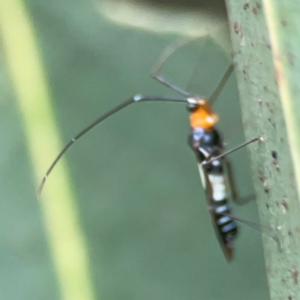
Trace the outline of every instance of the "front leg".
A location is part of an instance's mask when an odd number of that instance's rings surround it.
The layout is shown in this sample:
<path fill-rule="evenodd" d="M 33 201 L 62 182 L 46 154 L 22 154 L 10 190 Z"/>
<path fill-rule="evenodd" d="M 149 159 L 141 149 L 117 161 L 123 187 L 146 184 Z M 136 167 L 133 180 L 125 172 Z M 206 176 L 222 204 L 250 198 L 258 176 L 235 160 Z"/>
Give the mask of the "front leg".
<path fill-rule="evenodd" d="M 230 154 L 252 143 L 256 141 L 261 141 L 264 139 L 261 137 L 256 137 L 239 145 L 238 146 L 231 149 L 222 153 L 222 154 L 215 156 L 210 157 L 209 159 L 205 159 L 202 163 L 203 165 L 207 165 L 212 163 L 214 160 L 218 160 L 225 157 Z"/>

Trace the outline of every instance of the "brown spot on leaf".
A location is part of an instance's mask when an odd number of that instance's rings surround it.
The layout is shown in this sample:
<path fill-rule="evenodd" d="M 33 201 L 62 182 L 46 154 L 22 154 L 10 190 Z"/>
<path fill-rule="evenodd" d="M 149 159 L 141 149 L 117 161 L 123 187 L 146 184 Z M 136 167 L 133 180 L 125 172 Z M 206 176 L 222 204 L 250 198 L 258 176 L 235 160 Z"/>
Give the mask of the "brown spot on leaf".
<path fill-rule="evenodd" d="M 246 2 L 243 7 L 245 11 L 246 10 L 249 8 L 249 4 L 250 3 Z"/>
<path fill-rule="evenodd" d="M 294 265 L 292 268 L 292 276 L 294 284 L 296 285 L 298 284 L 298 280 L 299 272 L 296 266 Z"/>
<path fill-rule="evenodd" d="M 288 209 L 288 205 L 286 201 L 284 200 L 282 200 L 280 204 L 282 212 L 283 212 L 285 215 Z"/>
<path fill-rule="evenodd" d="M 287 25 L 287 21 L 285 20 L 281 20 L 281 25 L 284 27 L 288 26 Z"/>
<path fill-rule="evenodd" d="M 276 125 L 274 122 L 273 123 L 271 118 L 268 118 L 268 120 L 273 127 L 274 127 L 275 129 Z"/>
<path fill-rule="evenodd" d="M 243 31 L 241 26 L 236 22 L 234 22 L 233 28 L 235 33 L 238 35 L 241 40 L 243 37 Z"/>
<path fill-rule="evenodd" d="M 233 26 L 234 31 L 237 35 L 239 32 L 239 26 L 237 22 L 235 22 Z"/>
<path fill-rule="evenodd" d="M 253 7 L 252 10 L 252 12 L 256 15 L 258 12 L 257 8 L 255 7 Z"/>
<path fill-rule="evenodd" d="M 262 171 L 259 171 L 258 176 L 259 180 L 263 183 L 264 183 L 265 179 L 264 175 Z"/>

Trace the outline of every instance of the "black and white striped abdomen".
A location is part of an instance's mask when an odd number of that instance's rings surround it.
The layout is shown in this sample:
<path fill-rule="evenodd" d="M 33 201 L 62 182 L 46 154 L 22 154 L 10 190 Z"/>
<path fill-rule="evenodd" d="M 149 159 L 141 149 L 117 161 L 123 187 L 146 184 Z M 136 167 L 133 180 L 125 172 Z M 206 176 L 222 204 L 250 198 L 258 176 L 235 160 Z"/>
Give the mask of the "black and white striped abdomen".
<path fill-rule="evenodd" d="M 227 201 L 227 188 L 225 176 L 222 172 L 212 172 L 215 170 L 211 169 L 207 177 L 208 182 L 209 180 L 210 196 L 210 206 L 211 212 L 214 218 L 215 224 L 222 240 L 226 245 L 228 247 L 232 248 L 232 243 L 236 236 L 238 232 L 237 225 L 235 221 L 230 217 L 231 213 Z"/>
<path fill-rule="evenodd" d="M 214 159 L 210 164 L 203 164 L 204 161 L 210 160 L 210 158 L 219 156 L 223 150 L 223 144 L 220 135 L 215 129 L 211 130 L 206 130 L 202 128 L 194 128 L 189 138 L 189 144 L 196 156 L 198 163 L 198 168 L 202 184 L 206 194 L 206 197 L 213 225 L 217 236 L 227 260 L 231 260 L 233 256 L 233 242 L 238 233 L 237 223 L 231 218 L 231 212 L 228 206 L 227 200 L 228 198 L 226 176 L 225 172 L 224 159 Z"/>

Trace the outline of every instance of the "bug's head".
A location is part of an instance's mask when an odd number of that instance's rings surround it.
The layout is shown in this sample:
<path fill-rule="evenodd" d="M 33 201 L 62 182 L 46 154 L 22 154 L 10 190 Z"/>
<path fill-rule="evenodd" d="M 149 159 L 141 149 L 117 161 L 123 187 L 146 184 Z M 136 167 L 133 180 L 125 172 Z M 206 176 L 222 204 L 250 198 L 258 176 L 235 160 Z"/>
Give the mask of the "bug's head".
<path fill-rule="evenodd" d="M 201 106 L 202 106 L 206 104 L 206 100 L 197 96 L 192 96 L 194 97 L 189 97 L 187 100 L 187 110 L 191 113 L 197 110 Z"/>

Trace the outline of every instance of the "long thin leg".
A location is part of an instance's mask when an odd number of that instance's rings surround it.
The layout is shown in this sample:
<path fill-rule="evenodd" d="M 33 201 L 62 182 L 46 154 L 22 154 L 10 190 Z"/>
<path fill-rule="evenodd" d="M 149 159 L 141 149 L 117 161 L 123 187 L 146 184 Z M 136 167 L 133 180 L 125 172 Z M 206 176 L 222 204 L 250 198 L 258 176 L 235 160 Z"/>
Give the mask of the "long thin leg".
<path fill-rule="evenodd" d="M 262 138 L 261 137 L 257 137 L 245 142 L 238 146 L 229 150 L 224 152 L 221 154 L 217 156 L 212 157 L 208 160 L 203 161 L 202 164 L 205 165 L 212 163 L 215 160 L 217 160 L 226 156 L 248 145 L 256 141 L 262 140 Z"/>
<path fill-rule="evenodd" d="M 231 64 L 226 71 L 217 87 L 209 99 L 209 104 L 212 106 L 216 100 L 223 89 L 228 80 L 232 73 L 234 69 L 234 64 Z"/>
<path fill-rule="evenodd" d="M 199 38 L 198 36 L 198 38 L 194 38 L 186 40 L 177 41 L 169 45 L 162 53 L 153 67 L 151 74 L 151 77 L 159 82 L 172 89 L 187 97 L 191 94 L 178 86 L 170 82 L 164 75 L 160 74 L 160 72 L 166 60 L 174 53 L 179 49 L 186 45 L 187 44 Z"/>
<path fill-rule="evenodd" d="M 160 74 L 162 68 L 167 59 L 179 49 L 188 44 L 200 38 L 199 37 L 181 41 L 177 41 L 169 45 L 162 53 L 155 64 L 153 68 L 151 73 L 151 77 L 159 82 L 183 95 L 189 97 L 190 93 L 169 81 L 164 75 Z M 210 106 L 215 102 L 215 101 L 221 92 L 228 80 L 230 76 L 234 69 L 234 64 L 231 64 L 226 71 L 217 87 L 209 99 Z"/>
<path fill-rule="evenodd" d="M 233 172 L 232 167 L 229 161 L 227 159 L 226 163 L 227 175 L 229 186 L 231 191 L 231 195 L 234 202 L 239 205 L 243 205 L 252 200 L 256 197 L 255 196 L 254 194 L 247 195 L 246 197 L 242 197 L 238 196 L 237 189 L 236 190 L 235 180 Z"/>
<path fill-rule="evenodd" d="M 276 234 L 277 231 L 275 229 L 268 225 L 264 225 L 255 223 L 247 220 L 242 219 L 232 215 L 233 214 L 222 213 L 221 214 L 239 222 L 247 225 L 251 227 L 257 231 L 260 232 L 270 238 L 274 240 L 276 243 L 279 251 L 282 252 L 283 250 L 282 240 L 280 238 L 279 234 Z"/>
<path fill-rule="evenodd" d="M 146 96 L 138 94 L 126 100 L 98 118 L 93 122 L 81 131 L 67 143 L 52 163 L 47 171 L 44 176 L 40 185 L 38 189 L 38 196 L 40 197 L 42 191 L 45 183 L 48 177 L 60 159 L 73 144 L 88 132 L 106 119 L 119 111 L 133 103 L 140 102 L 150 101 L 173 102 L 182 103 L 182 102 L 186 103 L 188 100 L 181 98 L 177 98 L 157 96 Z"/>

